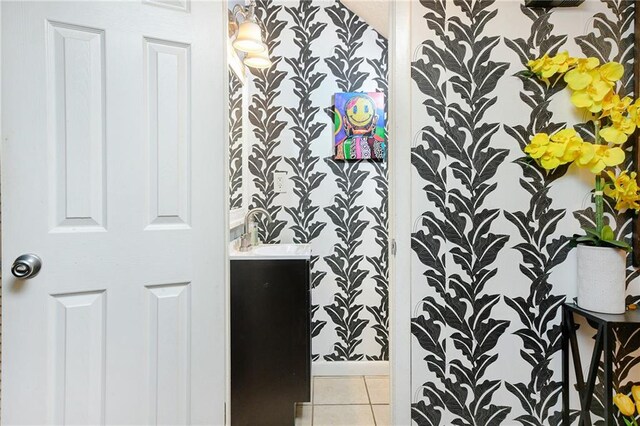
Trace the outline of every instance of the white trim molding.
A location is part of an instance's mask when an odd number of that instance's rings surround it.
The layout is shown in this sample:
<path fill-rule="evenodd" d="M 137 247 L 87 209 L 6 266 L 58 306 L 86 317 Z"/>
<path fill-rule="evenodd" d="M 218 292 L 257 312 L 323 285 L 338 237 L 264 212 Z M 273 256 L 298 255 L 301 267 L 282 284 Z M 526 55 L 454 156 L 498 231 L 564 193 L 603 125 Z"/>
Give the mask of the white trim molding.
<path fill-rule="evenodd" d="M 390 140 L 389 165 L 389 190 L 390 236 L 396 248 L 396 254 L 390 253 L 389 289 L 390 323 L 390 359 L 391 425 L 411 425 L 411 285 L 411 261 L 412 257 L 411 244 L 411 80 L 411 55 L 410 46 L 411 2 L 397 0 L 390 2 L 389 77 L 390 88 L 389 117 Z"/>

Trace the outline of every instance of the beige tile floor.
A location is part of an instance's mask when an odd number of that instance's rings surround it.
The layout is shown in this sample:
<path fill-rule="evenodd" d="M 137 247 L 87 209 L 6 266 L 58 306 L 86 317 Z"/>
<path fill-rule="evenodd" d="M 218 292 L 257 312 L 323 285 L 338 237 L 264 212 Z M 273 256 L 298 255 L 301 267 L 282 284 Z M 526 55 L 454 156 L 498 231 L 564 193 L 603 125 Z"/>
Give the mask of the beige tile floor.
<path fill-rule="evenodd" d="M 318 376 L 313 379 L 311 403 L 299 404 L 296 408 L 296 426 L 390 426 L 389 399 L 389 376 Z"/>

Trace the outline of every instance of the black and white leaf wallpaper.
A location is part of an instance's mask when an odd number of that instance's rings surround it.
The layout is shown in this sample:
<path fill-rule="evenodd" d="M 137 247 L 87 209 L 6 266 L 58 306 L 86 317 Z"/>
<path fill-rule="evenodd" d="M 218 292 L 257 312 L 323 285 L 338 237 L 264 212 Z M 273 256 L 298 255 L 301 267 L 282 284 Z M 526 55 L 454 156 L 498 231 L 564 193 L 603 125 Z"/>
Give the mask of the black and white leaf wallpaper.
<path fill-rule="evenodd" d="M 323 136 L 327 123 L 320 120 L 321 107 L 312 103 L 310 99 L 311 93 L 319 91 L 327 75 L 315 70 L 321 58 L 312 55 L 311 42 L 319 38 L 328 23 L 319 22 L 316 17 L 321 8 L 309 2 L 301 1 L 298 5 L 284 8 L 292 20 L 288 26 L 294 33 L 296 45 L 299 49 L 296 56 L 284 58 L 291 69 L 290 78 L 295 88 L 294 92 L 298 100 L 298 106 L 284 108 L 291 120 L 291 130 L 294 135 L 293 142 L 298 151 L 295 157 L 284 158 L 292 172 L 293 193 L 298 199 L 297 205 L 284 208 L 290 218 L 290 228 L 294 234 L 293 241 L 297 243 L 312 243 L 317 240 L 327 223 L 316 219 L 316 215 L 320 210 L 320 206 L 312 204 L 311 194 L 319 189 L 327 174 L 316 170 L 316 165 L 321 161 L 320 157 L 313 155 L 311 144 Z M 317 268 L 319 258 L 315 254 L 311 260 L 311 287 L 315 290 L 327 274 L 323 271 Z M 327 322 L 317 318 L 318 304 L 312 304 L 312 337 L 318 336 Z M 319 357 L 314 352 L 314 358 Z"/>
<path fill-rule="evenodd" d="M 568 169 L 564 166 L 551 173 L 544 173 L 527 158 L 523 156 L 513 161 L 522 168 L 521 185 L 531 197 L 527 211 L 504 211 L 505 216 L 517 229 L 522 241 L 513 247 L 519 252 L 522 258 L 519 269 L 530 281 L 529 294 L 515 297 L 504 296 L 505 303 L 517 313 L 521 326 L 514 332 L 522 341 L 521 355 L 530 367 L 530 379 L 526 382 L 505 382 L 506 389 L 517 397 L 524 413 L 515 419 L 523 425 L 544 425 L 550 423 L 560 396 L 561 385 L 558 375 L 554 375 L 550 365 L 560 348 L 561 331 L 557 320 L 560 307 L 565 297 L 551 293 L 552 285 L 548 279 L 553 270 L 564 262 L 570 250 L 569 236 L 557 234 L 558 223 L 566 214 L 566 209 L 553 209 L 549 192 L 555 180 L 565 175 Z M 539 132 L 554 133 L 566 124 L 553 122 L 549 104 L 555 95 L 566 87 L 562 80 L 550 88 L 540 81 L 521 74 L 516 75 L 522 83 L 521 99 L 531 109 L 529 121 L 513 126 L 505 125 L 504 129 L 515 141 L 520 149 L 524 148 L 532 134 Z M 531 9 L 521 6 L 521 11 L 531 20 L 531 31 L 527 37 L 505 40 L 506 45 L 516 53 L 523 68 L 530 58 L 539 56 L 545 52 L 553 54 L 567 41 L 567 36 L 554 31 L 554 25 L 550 22 L 551 11 L 543 9 Z M 556 425 L 559 419 L 553 418 Z"/>
<path fill-rule="evenodd" d="M 282 242 L 311 243 L 313 248 L 312 269 L 312 347 L 314 360 L 327 361 L 388 360 L 388 280 L 387 237 L 388 219 L 387 196 L 388 192 L 386 163 L 352 162 L 336 162 L 332 160 L 333 118 L 330 114 L 334 93 L 348 91 L 387 92 L 387 41 L 357 16 L 337 1 L 317 0 L 301 1 L 257 1 L 257 13 L 265 31 L 273 66 L 265 71 L 252 70 L 250 81 L 249 190 L 252 207 L 265 207 L 276 220 L 260 223 L 261 239 L 269 243 Z M 274 194 L 273 174 L 275 170 L 287 172 L 287 182 L 284 193 Z"/>
<path fill-rule="evenodd" d="M 229 205 L 231 210 L 242 208 L 243 157 L 242 148 L 243 137 L 242 108 L 243 89 L 242 82 L 238 76 L 230 69 L 228 73 L 229 85 L 229 198 Z"/>
<path fill-rule="evenodd" d="M 359 347 L 362 342 L 362 333 L 370 321 L 363 317 L 364 304 L 361 303 L 364 283 L 370 272 L 364 263 L 364 255 L 358 253 L 358 249 L 364 242 L 363 233 L 370 223 L 362 217 L 365 208 L 362 202 L 364 195 L 363 186 L 366 180 L 373 177 L 361 166 L 372 164 L 361 162 L 336 162 L 327 157 L 326 162 L 331 169 L 339 190 L 334 196 L 334 203 L 324 209 L 335 226 L 339 241 L 334 247 L 333 253 L 323 258 L 334 274 L 340 291 L 335 294 L 333 304 L 323 307 L 334 324 L 340 340 L 334 344 L 333 354 L 325 355 L 324 359 L 336 361 L 353 361 L 362 360 L 364 355 Z M 362 91 L 363 85 L 369 75 L 360 68 L 365 58 L 356 52 L 363 47 L 362 35 L 368 28 L 367 24 L 339 3 L 335 4 L 325 10 L 333 22 L 340 43 L 334 46 L 334 56 L 324 59 L 332 73 L 341 92 Z"/>
<path fill-rule="evenodd" d="M 273 175 L 282 161 L 282 156 L 273 153 L 281 142 L 281 135 L 287 123 L 282 120 L 284 114 L 283 107 L 277 102 L 281 93 L 280 88 L 287 73 L 279 69 L 282 61 L 277 48 L 281 43 L 281 34 L 287 22 L 277 17 L 284 7 L 271 1 L 258 1 L 256 9 L 257 18 L 262 27 L 264 40 L 267 45 L 273 66 L 266 69 L 253 69 L 254 74 L 251 80 L 250 92 L 249 119 L 254 138 L 251 141 L 248 165 L 249 171 L 249 179 L 253 182 L 255 190 L 251 191 L 249 209 L 260 208 L 267 210 L 273 220 L 269 221 L 261 215 L 257 216 L 261 240 L 266 243 L 273 244 L 280 242 L 280 233 L 287 222 L 279 217 L 283 207 L 276 202 L 277 195 L 274 188 Z"/>
<path fill-rule="evenodd" d="M 558 425 L 560 408 L 559 305 L 575 296 L 575 254 L 569 250 L 567 237 L 579 231 L 580 221 L 590 220 L 591 175 L 561 168 L 549 174 L 539 170 L 521 152 L 533 132 L 552 132 L 585 119 L 572 111 L 562 83 L 551 88 L 520 73 L 528 59 L 560 50 L 622 62 L 628 68 L 623 91 L 632 93 L 633 29 L 634 3 L 628 0 L 588 0 L 577 8 L 529 9 L 520 1 L 473 0 L 423 0 L 412 3 L 412 129 L 414 136 L 412 151 L 413 176 L 412 345 L 412 418 L 416 425 Z M 637 353 L 629 352 L 640 338 L 622 333 L 616 337 L 631 346 L 616 348 L 614 387 L 627 393 L 633 381 L 640 382 Z M 594 331 L 583 322 L 579 333 L 585 363 L 590 353 Z M 638 300 L 638 271 L 628 266 L 629 302 Z M 620 235 L 630 237 L 630 218 L 622 216 L 615 225 Z M 592 412 L 602 414 L 602 388 L 600 384 Z M 577 399 L 572 400 L 572 420 L 576 419 Z"/>

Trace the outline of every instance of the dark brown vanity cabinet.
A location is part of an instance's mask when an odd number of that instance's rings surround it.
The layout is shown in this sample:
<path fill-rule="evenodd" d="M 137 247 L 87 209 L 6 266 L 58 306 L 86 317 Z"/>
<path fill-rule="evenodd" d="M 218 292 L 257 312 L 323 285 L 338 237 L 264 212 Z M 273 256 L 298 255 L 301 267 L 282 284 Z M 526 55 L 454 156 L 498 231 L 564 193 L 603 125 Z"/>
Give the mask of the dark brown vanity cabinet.
<path fill-rule="evenodd" d="M 231 426 L 280 426 L 293 425 L 295 420 L 295 403 L 310 401 L 311 376 L 310 291 L 309 259 L 279 260 L 231 260 Z"/>

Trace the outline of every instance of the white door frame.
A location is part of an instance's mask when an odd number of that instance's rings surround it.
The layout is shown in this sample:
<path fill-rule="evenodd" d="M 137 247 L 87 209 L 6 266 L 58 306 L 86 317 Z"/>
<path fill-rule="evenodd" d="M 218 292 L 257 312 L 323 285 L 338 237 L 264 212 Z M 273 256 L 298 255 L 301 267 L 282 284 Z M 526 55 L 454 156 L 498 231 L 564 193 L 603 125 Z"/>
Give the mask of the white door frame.
<path fill-rule="evenodd" d="M 411 168 L 406 166 L 411 165 L 411 75 L 410 18 L 411 2 L 404 0 L 389 0 L 389 88 L 389 163 L 389 241 L 395 241 L 396 254 L 389 253 L 390 358 L 389 363 L 391 424 L 398 426 L 411 426 L 411 257 Z M 226 414 L 226 424 L 230 424 L 230 324 L 229 317 L 230 295 L 230 284 L 228 268 L 226 268 L 226 342 Z M 228 164 L 228 105 L 225 101 L 224 114 L 225 165 Z M 228 99 L 227 71 L 228 66 L 227 55 L 223 52 L 224 99 Z M 223 46 L 228 47 L 228 23 L 226 19 L 222 28 Z M 225 173 L 225 199 L 222 204 L 227 206 L 228 194 L 228 173 Z M 225 241 L 229 241 L 229 217 L 227 213 L 225 221 Z M 221 2 L 224 14 L 228 9 L 228 0 Z M 225 254 L 225 266 L 229 261 L 228 250 Z"/>
<path fill-rule="evenodd" d="M 223 25 L 221 25 L 221 33 L 223 50 L 221 63 L 223 68 L 222 72 L 223 84 L 223 123 L 222 127 L 223 135 L 222 139 L 224 147 L 223 151 L 224 165 L 224 198 L 220 204 L 226 207 L 225 219 L 223 224 L 224 228 L 224 243 L 227 248 L 224 252 L 225 278 L 225 303 L 224 318 L 225 338 L 224 342 L 225 352 L 225 426 L 230 425 L 231 419 L 231 338 L 230 311 L 231 302 L 230 291 L 230 261 L 229 257 L 230 239 L 230 215 L 229 200 L 230 196 L 229 165 L 229 86 L 228 78 L 229 60 L 229 50 L 231 45 L 228 32 L 229 28 L 228 15 L 228 0 L 220 1 L 221 13 L 223 17 Z M 246 132 L 243 132 L 243 137 L 246 137 Z M 243 160 L 243 168 L 245 163 Z M 248 204 L 244 207 L 248 208 Z"/>
<path fill-rule="evenodd" d="M 411 425 L 411 261 L 412 257 L 411 246 L 411 77 L 410 15 L 412 2 L 404 0 L 390 0 L 389 63 L 389 148 L 389 235 L 390 241 L 395 241 L 396 254 L 390 253 L 389 293 L 390 321 L 390 367 L 391 423 L 398 426 Z"/>

